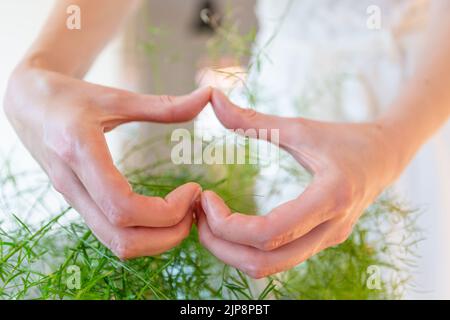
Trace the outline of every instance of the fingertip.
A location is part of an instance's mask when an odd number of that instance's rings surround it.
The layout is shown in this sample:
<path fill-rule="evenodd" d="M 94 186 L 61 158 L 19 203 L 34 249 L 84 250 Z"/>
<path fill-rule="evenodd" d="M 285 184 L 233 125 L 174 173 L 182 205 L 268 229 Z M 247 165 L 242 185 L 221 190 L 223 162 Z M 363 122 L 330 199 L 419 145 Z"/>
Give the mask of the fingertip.
<path fill-rule="evenodd" d="M 228 100 L 228 99 L 224 93 L 220 90 L 216 88 L 212 88 L 211 97 L 211 101 L 214 108 L 222 108 L 224 103 Z"/>
<path fill-rule="evenodd" d="M 223 95 L 222 91 L 219 89 L 215 87 L 211 87 L 212 89 L 212 96 L 218 97 L 216 96 L 220 95 Z"/>
<path fill-rule="evenodd" d="M 200 185 L 196 183 L 191 183 L 193 184 L 192 189 L 193 187 L 194 191 L 192 198 L 192 204 L 195 205 L 200 199 L 202 193 L 202 189 Z"/>
<path fill-rule="evenodd" d="M 202 197 L 211 197 L 217 194 L 213 191 L 209 190 L 204 190 L 202 193 Z"/>
<path fill-rule="evenodd" d="M 180 187 L 182 187 L 191 188 L 189 189 L 197 190 L 201 192 L 202 190 L 202 188 L 200 184 L 195 182 L 188 182 L 186 183 Z"/>
<path fill-rule="evenodd" d="M 209 86 L 201 86 L 194 90 L 193 93 L 196 93 L 200 92 L 204 93 L 206 92 L 210 94 L 213 89 L 213 87 L 208 85 Z"/>
<path fill-rule="evenodd" d="M 181 192 L 186 195 L 191 195 L 191 197 L 189 198 L 193 199 L 193 201 L 198 198 L 199 198 L 202 192 L 202 188 L 198 183 L 192 182 L 188 182 L 174 190 L 175 191 Z"/>
<path fill-rule="evenodd" d="M 205 87 L 200 87 L 190 93 L 188 96 L 193 97 L 196 99 L 199 99 L 203 102 L 201 103 L 205 105 L 211 100 L 212 92 L 212 87 L 208 86 L 203 86 Z"/>
<path fill-rule="evenodd" d="M 202 192 L 202 199 L 205 199 L 205 201 L 217 202 L 218 201 L 223 202 L 222 198 L 215 192 L 210 190 L 206 190 Z"/>
<path fill-rule="evenodd" d="M 241 126 L 247 125 L 244 123 L 245 119 L 243 111 L 247 110 L 242 108 L 230 101 L 230 99 L 221 91 L 217 89 L 213 89 L 213 92 L 211 96 L 211 104 L 216 115 L 219 120 L 225 128 L 231 129 L 235 129 L 239 128 L 246 129 Z"/>
<path fill-rule="evenodd" d="M 174 122 L 176 123 L 190 121 L 192 120 L 207 106 L 211 99 L 211 89 L 207 87 L 202 87 L 195 90 L 188 94 L 181 96 L 176 97 L 171 103 L 173 108 L 166 108 L 170 114 L 171 119 L 165 119 L 165 122 Z"/>
<path fill-rule="evenodd" d="M 231 211 L 221 197 L 214 192 L 212 191 L 204 191 L 201 198 L 202 202 L 202 206 L 204 211 L 207 216 L 213 216 L 211 215 L 223 217 L 231 214 Z"/>
<path fill-rule="evenodd" d="M 192 215 L 194 206 L 196 202 L 199 198 L 201 194 L 201 187 L 196 183 L 191 182 L 177 188 L 168 194 L 165 198 L 165 200 L 169 207 L 171 211 L 175 212 L 175 222 L 180 221 L 184 218 L 184 215 Z"/>
<path fill-rule="evenodd" d="M 209 85 L 207 86 L 205 86 L 204 89 L 209 95 L 210 98 L 213 92 L 214 88 L 215 87 L 213 87 Z"/>
<path fill-rule="evenodd" d="M 206 190 L 202 192 L 201 197 L 201 203 L 202 207 L 205 212 L 208 212 L 212 210 L 211 206 L 210 208 L 209 198 L 213 197 L 216 194 L 212 191 Z"/>

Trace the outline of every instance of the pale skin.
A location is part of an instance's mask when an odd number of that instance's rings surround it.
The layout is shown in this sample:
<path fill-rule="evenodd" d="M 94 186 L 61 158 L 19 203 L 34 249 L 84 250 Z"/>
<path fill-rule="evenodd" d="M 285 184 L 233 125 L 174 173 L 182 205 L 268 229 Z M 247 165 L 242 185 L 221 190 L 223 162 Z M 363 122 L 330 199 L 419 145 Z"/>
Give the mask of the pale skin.
<path fill-rule="evenodd" d="M 259 113 L 233 105 L 220 91 L 205 88 L 183 97 L 161 97 L 138 94 L 91 84 L 81 80 L 99 52 L 139 1 L 99 0 L 79 0 L 75 1 L 60 1 L 37 40 L 11 77 L 5 100 L 5 110 L 22 141 L 49 176 L 55 187 L 80 214 L 98 238 L 116 254 L 123 259 L 158 254 L 175 246 L 189 233 L 195 211 L 201 243 L 222 261 L 258 278 L 286 270 L 326 248 L 344 242 L 360 216 L 382 191 L 396 179 L 417 151 L 447 120 L 450 114 L 450 23 L 446 16 L 450 9 L 450 1 L 434 0 L 427 44 L 414 76 L 407 81 L 388 111 L 372 122 L 355 124 L 318 122 L 300 118 L 285 118 Z M 298 198 L 281 205 L 264 216 L 250 216 L 232 212 L 217 195 L 209 191 L 201 192 L 200 187 L 192 183 L 179 187 L 165 199 L 144 197 L 133 193 L 125 179 L 114 166 L 103 134 L 121 124 L 132 121 L 181 122 L 194 118 L 210 100 L 223 126 L 232 129 L 280 129 L 280 145 L 314 175 L 311 185 Z M 84 12 L 83 31 L 70 31 L 65 28 L 65 8 L 71 4 L 78 4 Z"/>
<path fill-rule="evenodd" d="M 122 259 L 159 254 L 179 244 L 189 233 L 193 220 L 192 206 L 201 193 L 200 185 L 189 183 L 176 189 L 165 198 L 146 197 L 132 192 L 131 187 L 114 165 L 103 134 L 121 124 L 133 121 L 149 121 L 165 123 L 184 122 L 193 119 L 210 99 L 210 89 L 206 88 L 182 97 L 142 95 L 92 84 L 81 80 L 99 52 L 136 5 L 137 1 L 80 0 L 76 1 L 59 1 L 40 35 L 10 79 L 4 105 L 6 113 L 22 141 L 50 178 L 53 185 L 80 214 L 99 240 Z M 73 4 L 79 5 L 83 13 L 83 30 L 71 31 L 66 28 L 66 8 Z"/>

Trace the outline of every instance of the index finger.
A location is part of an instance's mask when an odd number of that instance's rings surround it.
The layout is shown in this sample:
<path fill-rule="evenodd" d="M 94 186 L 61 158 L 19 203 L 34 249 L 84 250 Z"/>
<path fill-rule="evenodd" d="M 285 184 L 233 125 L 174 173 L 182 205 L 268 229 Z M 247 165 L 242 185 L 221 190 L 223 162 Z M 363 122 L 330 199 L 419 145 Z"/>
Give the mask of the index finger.
<path fill-rule="evenodd" d="M 225 263 L 239 269 L 254 278 L 260 278 L 289 269 L 302 262 L 330 245 L 329 236 L 335 226 L 330 222 L 319 225 L 304 236 L 289 243 L 284 246 L 272 251 L 263 251 L 256 248 L 224 240 L 215 236 L 210 229 L 203 212 L 200 210 L 196 212 L 198 219 L 198 224 L 199 238 L 201 242 L 212 254 Z"/>
<path fill-rule="evenodd" d="M 144 196 L 133 192 L 129 183 L 114 165 L 103 133 L 99 130 L 91 130 L 80 135 L 87 135 L 78 139 L 84 143 L 77 146 L 73 156 L 69 160 L 69 164 L 97 205 L 112 224 L 121 227 L 143 226 L 152 227 L 166 227 L 178 224 L 190 210 L 192 204 L 200 194 L 201 190 L 199 185 L 195 183 L 188 183 L 174 190 L 164 198 Z"/>
<path fill-rule="evenodd" d="M 293 241 L 306 234 L 316 227 L 332 218 L 338 204 L 333 199 L 337 192 L 335 183 L 324 181 L 315 181 L 297 198 L 287 202 L 271 210 L 267 215 L 261 216 L 248 215 L 240 213 L 233 213 L 218 195 L 210 191 L 202 192 L 202 206 L 207 218 L 208 223 L 214 235 L 228 241 L 254 247 L 262 250 L 269 251 Z"/>

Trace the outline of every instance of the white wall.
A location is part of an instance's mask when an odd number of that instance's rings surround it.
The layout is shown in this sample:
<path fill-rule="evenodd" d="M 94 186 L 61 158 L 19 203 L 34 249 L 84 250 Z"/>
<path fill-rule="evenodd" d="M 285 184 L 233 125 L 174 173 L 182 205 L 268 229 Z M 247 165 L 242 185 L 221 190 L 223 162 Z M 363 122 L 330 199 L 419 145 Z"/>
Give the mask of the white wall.
<path fill-rule="evenodd" d="M 20 0 L 16 1 L 0 1 L 0 44 L 1 48 L 0 77 L 0 90 L 2 98 L 5 91 L 9 75 L 37 33 L 39 28 L 46 16 L 53 2 L 52 0 Z M 18 161 L 26 166 L 34 165 L 34 162 L 26 155 L 24 150 L 17 142 L 16 136 L 6 119 L 3 112 L 0 113 L 0 155 L 2 156 L 9 153 L 13 146 L 17 146 L 16 152 Z"/>
<path fill-rule="evenodd" d="M 4 0 L 0 2 L 0 58 L 0 91 L 2 102 L 9 75 L 26 51 L 39 31 L 53 5 L 54 0 Z M 87 78 L 90 81 L 112 86 L 119 85 L 118 68 L 117 60 L 119 55 L 119 49 L 118 42 L 114 40 L 100 56 Z M 14 162 L 16 168 L 31 168 L 36 167 L 36 164 L 19 142 L 14 132 L 7 121 L 3 112 L 0 112 L 0 157 L 6 155 L 10 156 L 13 149 Z"/>

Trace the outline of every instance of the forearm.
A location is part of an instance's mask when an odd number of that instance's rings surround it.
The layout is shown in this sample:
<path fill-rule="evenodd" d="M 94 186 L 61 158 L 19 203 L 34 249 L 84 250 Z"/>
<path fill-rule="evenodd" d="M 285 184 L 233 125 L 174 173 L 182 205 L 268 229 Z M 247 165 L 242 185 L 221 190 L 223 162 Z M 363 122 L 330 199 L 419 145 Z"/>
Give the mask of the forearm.
<path fill-rule="evenodd" d="M 141 0 L 58 0 L 52 12 L 36 40 L 21 63 L 22 66 L 40 68 L 58 72 L 80 78 L 84 76 L 99 53 L 121 26 L 126 18 L 138 4 Z M 77 5 L 81 10 L 81 30 L 71 30 L 67 28 L 66 23 L 68 17 L 67 8 L 71 5 Z"/>
<path fill-rule="evenodd" d="M 435 2 L 432 11 L 427 39 L 424 50 L 421 55 L 420 62 L 413 77 L 409 79 L 390 109 L 377 120 L 389 133 L 389 139 L 395 143 L 398 151 L 403 153 L 403 157 L 400 161 L 400 165 L 405 165 L 427 139 L 446 123 L 450 115 L 450 20 L 447 19 L 447 15 L 450 10 L 450 1 L 440 0 Z"/>

